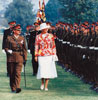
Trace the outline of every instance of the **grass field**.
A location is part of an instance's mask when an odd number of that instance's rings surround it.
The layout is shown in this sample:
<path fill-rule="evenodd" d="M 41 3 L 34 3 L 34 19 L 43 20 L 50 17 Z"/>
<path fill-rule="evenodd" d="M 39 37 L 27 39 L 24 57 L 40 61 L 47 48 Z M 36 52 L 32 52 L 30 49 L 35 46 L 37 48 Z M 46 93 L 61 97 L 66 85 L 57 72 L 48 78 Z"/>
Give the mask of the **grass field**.
<path fill-rule="evenodd" d="M 32 76 L 31 58 L 31 56 L 30 54 L 28 54 L 28 60 L 26 66 L 26 71 L 27 87 L 25 88 L 23 73 L 22 74 L 21 84 L 22 92 L 18 94 L 11 93 L 9 85 L 9 79 L 6 75 L 6 55 L 2 53 L 1 44 L 2 46 L 2 35 L 0 35 L 0 100 L 98 100 L 98 94 L 95 92 L 89 89 L 90 85 L 85 84 L 76 77 L 72 75 L 68 72 L 65 72 L 61 67 L 57 65 L 58 77 L 58 78 L 50 80 L 49 83 L 49 87 L 48 85 L 49 90 L 48 92 L 42 91 L 40 89 L 40 85 L 41 81 L 36 79 L 36 77 Z"/>

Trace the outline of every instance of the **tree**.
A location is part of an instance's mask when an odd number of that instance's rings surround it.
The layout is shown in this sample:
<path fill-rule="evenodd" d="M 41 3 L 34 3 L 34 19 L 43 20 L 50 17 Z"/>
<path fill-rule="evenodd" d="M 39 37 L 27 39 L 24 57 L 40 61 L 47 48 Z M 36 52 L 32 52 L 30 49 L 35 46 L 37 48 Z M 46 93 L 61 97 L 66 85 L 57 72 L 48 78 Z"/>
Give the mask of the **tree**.
<path fill-rule="evenodd" d="M 76 23 L 78 23 L 86 21 L 91 22 L 92 22 L 96 21 L 98 17 L 96 12 L 97 10 L 98 1 L 96 0 L 59 0 L 59 2 L 62 6 L 62 8 L 60 10 L 62 16 L 65 20 L 66 21 L 70 23 L 78 22 Z"/>
<path fill-rule="evenodd" d="M 27 25 L 32 25 L 32 24 L 34 20 L 35 15 L 33 15 L 33 10 L 32 12 L 33 6 L 28 0 L 13 0 L 13 2 L 9 4 L 9 5 L 6 10 L 5 15 L 5 19 L 6 17 L 8 21 L 13 21 L 13 20 L 17 22 L 19 24 L 21 24 L 23 31 L 24 32 L 26 28 Z"/>
<path fill-rule="evenodd" d="M 61 16 L 59 12 L 59 9 L 61 6 L 58 1 L 59 0 L 49 0 L 49 1 L 46 6 L 45 8 L 45 12 L 47 21 L 53 22 L 51 23 L 54 24 L 58 21 L 61 20 Z"/>

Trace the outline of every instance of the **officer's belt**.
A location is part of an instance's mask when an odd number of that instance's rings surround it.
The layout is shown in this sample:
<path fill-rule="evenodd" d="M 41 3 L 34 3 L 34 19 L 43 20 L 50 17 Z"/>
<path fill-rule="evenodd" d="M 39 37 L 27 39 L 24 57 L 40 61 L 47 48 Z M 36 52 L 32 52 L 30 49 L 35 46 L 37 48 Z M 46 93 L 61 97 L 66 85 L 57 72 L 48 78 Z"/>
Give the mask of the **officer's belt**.
<path fill-rule="evenodd" d="M 66 41 L 61 42 L 64 44 L 65 44 L 68 42 Z"/>
<path fill-rule="evenodd" d="M 14 52 L 21 52 L 23 50 L 11 50 Z"/>
<path fill-rule="evenodd" d="M 90 46 L 89 49 L 94 49 L 95 47 L 94 46 Z"/>
<path fill-rule="evenodd" d="M 94 50 L 98 50 L 98 47 L 94 47 Z"/>
<path fill-rule="evenodd" d="M 98 47 L 90 46 L 91 47 L 79 45 L 71 44 L 70 42 L 66 41 L 64 41 L 58 38 L 59 41 L 62 41 L 62 44 L 68 44 L 73 47 L 77 47 L 83 49 L 87 49 L 88 47 L 91 51 L 93 49 L 94 50 L 98 50 Z"/>
<path fill-rule="evenodd" d="M 62 41 L 63 44 L 70 44 L 70 42 L 66 41 Z"/>
<path fill-rule="evenodd" d="M 59 41 L 63 42 L 63 39 L 56 39 Z"/>

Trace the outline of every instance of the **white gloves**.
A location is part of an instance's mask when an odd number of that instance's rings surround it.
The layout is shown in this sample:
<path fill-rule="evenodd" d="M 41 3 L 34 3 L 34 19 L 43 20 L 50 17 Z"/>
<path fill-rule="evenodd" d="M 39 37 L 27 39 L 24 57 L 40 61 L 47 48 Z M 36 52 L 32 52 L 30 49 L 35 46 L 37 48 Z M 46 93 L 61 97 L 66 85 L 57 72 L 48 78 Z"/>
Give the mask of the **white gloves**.
<path fill-rule="evenodd" d="M 82 58 L 85 59 L 86 57 L 86 55 L 83 55 Z"/>
<path fill-rule="evenodd" d="M 1 51 L 5 54 L 6 53 L 4 49 Z"/>
<path fill-rule="evenodd" d="M 28 53 L 30 53 L 30 50 L 28 50 Z"/>
<path fill-rule="evenodd" d="M 7 52 L 11 54 L 12 54 L 12 50 L 8 50 Z"/>
<path fill-rule="evenodd" d="M 8 50 L 7 52 L 11 54 L 12 54 L 12 50 Z M 4 49 L 1 51 L 5 54 L 6 53 Z"/>

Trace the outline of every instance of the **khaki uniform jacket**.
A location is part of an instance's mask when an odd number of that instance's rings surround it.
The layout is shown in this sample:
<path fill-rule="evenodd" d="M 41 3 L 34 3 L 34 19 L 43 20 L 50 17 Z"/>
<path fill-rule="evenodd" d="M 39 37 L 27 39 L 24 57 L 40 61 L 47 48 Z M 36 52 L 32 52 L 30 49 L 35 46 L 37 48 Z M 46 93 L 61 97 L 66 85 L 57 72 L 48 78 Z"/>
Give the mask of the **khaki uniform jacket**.
<path fill-rule="evenodd" d="M 14 35 L 10 36 L 9 35 L 6 41 L 6 45 L 5 50 L 8 55 L 7 56 L 7 61 L 10 62 L 24 62 L 22 61 L 27 60 L 27 52 L 26 45 L 24 37 L 20 36 L 16 39 Z M 8 50 L 12 50 L 12 54 L 9 53 Z M 18 43 L 18 45 L 16 44 Z M 24 54 L 24 58 L 23 56 Z M 17 43 L 16 42 L 17 40 Z"/>

